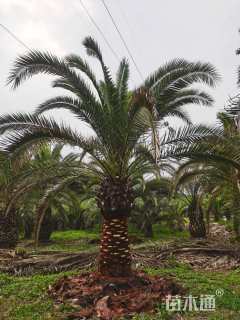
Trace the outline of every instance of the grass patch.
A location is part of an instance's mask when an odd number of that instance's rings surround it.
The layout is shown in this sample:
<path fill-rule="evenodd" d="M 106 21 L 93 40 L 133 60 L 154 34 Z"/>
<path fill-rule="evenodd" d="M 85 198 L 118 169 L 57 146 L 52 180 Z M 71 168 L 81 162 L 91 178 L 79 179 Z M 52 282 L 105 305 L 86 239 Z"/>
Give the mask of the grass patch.
<path fill-rule="evenodd" d="M 172 257 L 168 262 L 168 267 L 156 269 L 150 268 L 146 270 L 148 273 L 170 277 L 175 279 L 188 290 L 188 293 L 198 297 L 202 294 L 215 295 L 217 290 L 221 289 L 225 293 L 220 297 L 216 297 L 216 311 L 212 312 L 189 312 L 182 315 L 184 320 L 196 320 L 200 319 L 219 320 L 240 320 L 240 270 L 228 272 L 202 272 L 193 270 L 187 265 L 179 263 Z M 29 277 L 14 277 L 4 274 L 0 274 L 0 320 L 56 320 L 64 319 L 64 315 L 69 311 L 69 307 L 64 305 L 56 309 L 47 294 L 47 287 L 65 274 L 72 274 L 68 272 L 51 275 L 36 275 Z M 40 251 L 56 250 L 61 251 L 75 252 L 97 250 L 97 244 L 89 244 L 89 240 L 94 240 L 99 238 L 99 233 L 97 229 L 92 231 L 72 230 L 60 232 L 54 232 L 52 236 L 52 243 L 40 247 Z M 177 232 L 163 226 L 154 225 L 154 239 L 133 247 L 157 245 L 175 240 L 180 241 L 188 238 L 188 232 Z M 167 312 L 164 305 L 159 305 L 159 311 L 158 315 L 136 315 L 133 320 L 157 320 L 161 319 L 170 320 L 174 318 L 174 314 Z M 130 234 L 144 237 L 135 227 L 130 226 Z"/>
<path fill-rule="evenodd" d="M 147 272 L 151 274 L 160 275 L 170 277 L 175 279 L 188 290 L 188 294 L 191 294 L 196 297 L 200 297 L 200 295 L 215 295 L 216 299 L 216 311 L 206 312 L 194 312 L 186 313 L 184 319 L 198 319 L 202 316 L 212 320 L 224 319 L 225 320 L 239 319 L 240 311 L 240 272 L 239 270 L 228 272 L 203 272 L 192 270 L 188 265 L 176 263 L 175 266 L 162 269 L 147 269 Z M 223 292 L 223 296 L 218 296 L 217 292 Z"/>
<path fill-rule="evenodd" d="M 60 310 L 55 310 L 52 299 L 48 298 L 47 290 L 49 285 L 55 282 L 58 278 L 71 273 L 62 273 L 55 275 L 35 275 L 31 277 L 14 277 L 4 274 L 0 274 L 0 320 L 32 320 L 59 319 L 65 312 L 69 311 L 69 308 L 62 306 Z"/>
<path fill-rule="evenodd" d="M 99 233 L 94 231 L 76 230 L 68 230 L 66 231 L 57 231 L 53 233 L 51 237 L 51 241 L 47 243 L 39 243 L 39 246 L 37 252 L 40 253 L 43 251 L 57 251 L 74 253 L 84 251 L 93 251 L 97 249 L 97 241 L 99 238 Z M 18 248 L 25 248 L 27 252 L 35 252 L 34 244 L 32 240 L 23 240 L 18 243 Z M 96 242 L 92 241 L 96 239 Z"/>
<path fill-rule="evenodd" d="M 178 231 L 174 230 L 171 228 L 159 224 L 155 224 L 154 226 L 153 224 L 153 231 L 154 235 L 153 240 L 169 240 L 180 239 L 178 240 L 184 239 L 188 239 L 189 237 L 189 232 L 186 230 L 182 231 Z"/>
<path fill-rule="evenodd" d="M 97 249 L 98 243 L 97 243 L 100 237 L 100 226 L 98 225 L 92 230 L 75 230 L 57 231 L 53 232 L 50 242 L 45 244 L 40 243 L 38 248 L 38 252 L 45 251 L 55 251 L 72 252 L 72 253 L 84 251 L 94 251 Z M 169 228 L 165 226 L 159 225 L 153 225 L 154 237 L 150 239 L 144 237 L 143 233 L 138 230 L 134 224 L 129 224 L 129 235 L 137 237 L 143 241 L 138 247 L 147 246 L 158 245 L 169 240 L 178 240 L 180 241 L 189 237 L 187 231 L 179 232 L 181 231 L 174 231 Z M 31 240 L 21 240 L 18 246 L 20 248 L 25 248 L 29 252 L 35 251 L 33 241 Z"/>
<path fill-rule="evenodd" d="M 51 240 L 56 241 L 74 241 L 84 239 L 98 239 L 99 237 L 99 233 L 91 231 L 79 230 L 69 230 L 65 231 L 59 231 L 53 232 L 52 237 L 51 235 Z"/>
<path fill-rule="evenodd" d="M 157 269 L 147 269 L 148 274 L 160 275 L 174 278 L 188 290 L 187 295 L 191 294 L 198 297 L 202 294 L 216 294 L 216 290 L 223 289 L 223 296 L 216 298 L 216 311 L 212 312 L 190 312 L 181 314 L 186 320 L 197 319 L 222 320 L 239 320 L 240 308 L 240 271 L 225 272 L 207 272 L 193 271 L 189 266 L 172 261 L 172 266 L 167 268 Z M 3 274 L 0 274 L 0 319 L 13 320 L 27 320 L 64 319 L 64 315 L 70 310 L 67 306 L 62 306 L 57 310 L 55 309 L 52 301 L 48 296 L 46 292 L 49 285 L 55 282 L 58 278 L 68 274 L 72 274 L 74 272 L 68 272 L 55 275 L 37 275 L 30 277 L 14 277 Z M 166 312 L 164 305 L 159 305 L 159 311 L 158 315 L 138 315 L 133 318 L 139 320 L 172 319 L 174 314 L 171 312 Z"/>

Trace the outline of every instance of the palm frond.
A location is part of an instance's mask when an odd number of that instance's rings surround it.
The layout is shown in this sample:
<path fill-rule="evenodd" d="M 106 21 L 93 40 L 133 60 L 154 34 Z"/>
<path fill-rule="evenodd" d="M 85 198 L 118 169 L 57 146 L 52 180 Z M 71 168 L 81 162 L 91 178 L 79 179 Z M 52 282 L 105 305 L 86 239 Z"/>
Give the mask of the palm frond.
<path fill-rule="evenodd" d="M 85 47 L 87 51 L 88 55 L 92 56 L 98 59 L 101 65 L 104 76 L 104 79 L 109 89 L 113 92 L 115 87 L 109 70 L 107 66 L 105 64 L 103 60 L 102 54 L 100 49 L 96 41 L 91 37 L 86 37 L 83 42 L 83 44 Z"/>
<path fill-rule="evenodd" d="M 13 131 L 3 138 L 1 145 L 7 152 L 14 152 L 27 149 L 33 145 L 38 144 L 42 145 L 42 143 L 51 142 L 61 142 L 73 146 L 77 146 L 94 157 L 97 157 L 97 153 L 101 147 L 100 141 L 96 138 L 85 138 L 75 131 L 72 131 L 70 127 L 63 124 L 59 124 L 52 119 L 41 116 L 17 113 L 19 114 L 8 115 L 0 117 L 0 132 L 3 133 L 7 131 Z"/>
<path fill-rule="evenodd" d="M 165 134 L 161 140 L 161 145 L 182 143 L 186 143 L 188 144 L 192 143 L 201 142 L 205 140 L 209 140 L 210 138 L 214 139 L 215 143 L 218 139 L 221 139 L 223 130 L 219 126 L 211 127 L 213 126 L 200 125 L 202 124 L 198 125 L 185 126 L 176 130 L 168 130 Z"/>
<path fill-rule="evenodd" d="M 123 59 L 120 64 L 117 74 L 116 80 L 116 84 L 118 95 L 118 103 L 120 108 L 126 108 L 129 98 L 128 88 L 129 72 L 129 65 L 126 59 Z"/>
<path fill-rule="evenodd" d="M 194 83 L 203 83 L 213 87 L 220 78 L 220 77 L 216 70 L 212 65 L 208 63 L 196 62 L 189 62 L 183 59 L 175 59 L 166 64 L 158 69 L 158 70 L 148 77 L 144 84 L 149 89 L 177 91 L 185 88 Z"/>
<path fill-rule="evenodd" d="M 42 103 L 38 106 L 35 112 L 35 115 L 39 115 L 42 113 L 56 109 L 65 109 L 71 111 L 71 112 L 79 117 L 80 116 L 79 111 L 81 104 L 81 102 L 77 99 L 71 98 L 73 97 L 63 96 L 59 96 L 54 98 L 49 99 Z"/>
<path fill-rule="evenodd" d="M 8 84 L 11 84 L 14 89 L 18 87 L 21 83 L 32 76 L 40 73 L 47 74 L 60 77 L 52 83 L 54 87 L 60 87 L 68 90 L 76 94 L 83 100 L 87 102 L 91 102 L 92 104 L 97 105 L 97 101 L 96 98 L 89 87 L 86 83 L 73 69 L 69 67 L 68 63 L 63 59 L 57 57 L 48 52 L 35 51 L 31 51 L 27 54 L 19 57 L 16 61 L 13 68 L 10 73 L 8 80 Z"/>
<path fill-rule="evenodd" d="M 64 60 L 57 57 L 48 52 L 34 51 L 30 51 L 28 54 L 18 57 L 14 65 L 13 69 L 12 69 L 8 78 L 8 84 L 12 84 L 14 89 L 18 87 L 22 82 L 36 74 L 43 73 L 57 76 L 61 76 L 65 75 L 67 76 L 71 74 L 71 71 L 68 66 Z"/>
<path fill-rule="evenodd" d="M 78 69 L 86 75 L 93 85 L 98 94 L 99 98 L 102 99 L 102 94 L 97 80 L 91 68 L 88 63 L 79 56 L 75 54 L 70 54 L 72 55 L 68 55 L 65 59 L 70 67 Z"/>
<path fill-rule="evenodd" d="M 171 102 L 167 103 L 167 107 L 173 109 L 191 104 L 195 104 L 207 106 L 212 106 L 212 105 L 214 101 L 212 97 L 208 94 L 206 92 L 200 91 L 196 89 L 185 89 L 178 92 L 174 95 L 171 95 L 169 100 Z"/>
<path fill-rule="evenodd" d="M 42 224 L 45 213 L 49 205 L 49 202 L 50 198 L 57 194 L 59 192 L 69 184 L 75 180 L 77 180 L 76 179 L 75 175 L 74 177 L 69 177 L 60 182 L 46 191 L 44 195 L 40 200 L 36 211 L 36 217 L 35 228 L 34 233 L 35 245 L 37 248 L 41 224 Z"/>
<path fill-rule="evenodd" d="M 170 110 L 164 115 L 167 116 L 172 117 L 176 117 L 180 119 L 184 122 L 189 125 L 193 125 L 192 124 L 189 114 L 184 110 L 179 108 L 177 109 Z"/>

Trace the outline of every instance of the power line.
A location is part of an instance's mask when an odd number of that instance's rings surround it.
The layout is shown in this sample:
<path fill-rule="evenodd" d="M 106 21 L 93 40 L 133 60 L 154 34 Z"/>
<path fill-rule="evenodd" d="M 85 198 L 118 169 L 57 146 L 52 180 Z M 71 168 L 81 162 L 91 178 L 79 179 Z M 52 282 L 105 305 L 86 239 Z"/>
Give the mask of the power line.
<path fill-rule="evenodd" d="M 0 23 L 0 27 L 1 27 L 14 39 L 20 44 L 28 50 L 31 50 L 30 47 L 29 47 L 21 40 L 10 30 L 5 26 L 4 25 Z"/>
<path fill-rule="evenodd" d="M 99 27 L 97 23 L 91 15 L 89 11 L 85 5 L 84 4 L 82 0 L 79 0 L 80 3 L 83 9 L 86 13 L 89 18 L 99 32 L 103 38 L 105 42 L 117 60 L 120 61 L 119 57 L 118 56 L 107 39 L 100 27 Z"/>
<path fill-rule="evenodd" d="M 141 79 L 144 80 L 143 77 L 143 76 L 133 56 L 125 40 L 112 15 L 109 9 L 104 0 L 101 0 L 111 20 L 124 45 L 129 55 L 130 56 L 133 63 Z"/>
<path fill-rule="evenodd" d="M 125 22 L 127 25 L 130 31 L 131 35 L 132 37 L 134 33 L 131 26 L 126 15 L 124 12 L 123 8 L 121 6 L 119 1 L 116 1 L 115 3 L 121 13 L 122 16 L 125 21 Z"/>
<path fill-rule="evenodd" d="M 124 11 L 124 10 L 120 4 L 120 1 L 116 1 L 115 3 L 122 16 L 123 19 L 129 30 L 129 32 L 131 39 L 131 44 L 133 43 L 135 51 L 136 52 L 138 52 L 138 56 L 142 56 L 142 54 L 141 49 L 140 51 L 136 42 L 135 35 L 136 31 L 130 23 L 128 18 Z"/>

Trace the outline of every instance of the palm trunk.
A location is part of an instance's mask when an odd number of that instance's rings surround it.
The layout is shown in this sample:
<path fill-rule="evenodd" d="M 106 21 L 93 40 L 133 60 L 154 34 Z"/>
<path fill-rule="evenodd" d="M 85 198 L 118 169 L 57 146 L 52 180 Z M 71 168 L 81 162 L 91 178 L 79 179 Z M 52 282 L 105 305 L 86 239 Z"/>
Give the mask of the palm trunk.
<path fill-rule="evenodd" d="M 53 231 L 53 221 L 51 208 L 50 207 L 46 210 L 46 214 L 44 217 L 39 234 L 39 241 L 43 243 L 48 242 L 50 241 L 51 235 Z"/>
<path fill-rule="evenodd" d="M 106 219 L 105 217 L 103 224 L 102 236 L 98 266 L 98 269 L 101 275 L 117 277 L 124 277 L 128 276 L 131 272 L 131 257 L 129 245 L 128 230 L 127 218 L 122 218 Z"/>
<path fill-rule="evenodd" d="M 149 218 L 146 218 L 146 222 L 145 220 L 143 228 L 144 230 L 144 236 L 148 238 L 153 238 L 153 229 L 152 224 Z"/>
<path fill-rule="evenodd" d="M 33 223 L 30 221 L 25 221 L 24 224 L 24 239 L 28 240 L 32 238 L 33 227 Z"/>
<path fill-rule="evenodd" d="M 202 209 L 200 205 L 198 205 L 189 208 L 189 231 L 192 237 L 195 238 L 205 238 L 206 236 L 206 228 L 203 213 Z"/>
<path fill-rule="evenodd" d="M 16 214 L 15 209 L 12 209 L 6 217 L 5 214 L 1 212 L 0 215 L 0 248 L 15 248 L 17 244 L 18 240 L 18 230 L 16 220 Z"/>
<path fill-rule="evenodd" d="M 22 208 L 24 209 L 20 211 L 20 217 L 22 212 L 23 217 L 22 221 L 23 237 L 24 239 L 28 240 L 32 239 L 32 237 L 34 229 L 34 220 L 31 212 L 32 208 L 31 209 L 26 206 L 26 207 Z M 29 212 L 29 213 L 27 212 L 28 210 Z"/>

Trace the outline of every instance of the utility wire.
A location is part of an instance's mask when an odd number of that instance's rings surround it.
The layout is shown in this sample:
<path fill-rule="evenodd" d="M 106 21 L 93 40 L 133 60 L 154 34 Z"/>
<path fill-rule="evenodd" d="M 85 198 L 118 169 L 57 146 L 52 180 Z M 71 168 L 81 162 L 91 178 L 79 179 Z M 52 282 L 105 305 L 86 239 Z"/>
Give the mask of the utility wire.
<path fill-rule="evenodd" d="M 119 11 L 120 11 L 122 16 L 130 31 L 131 35 L 132 37 L 134 33 L 131 25 L 130 24 L 126 15 L 124 12 L 123 8 L 121 6 L 119 1 L 116 1 L 116 6 L 117 6 Z"/>
<path fill-rule="evenodd" d="M 133 63 L 141 79 L 144 80 L 143 76 L 132 54 L 121 32 L 117 25 L 117 24 L 114 19 L 106 3 L 105 4 L 105 0 L 101 0 L 112 22 L 124 45 L 129 55 L 130 56 Z"/>
<path fill-rule="evenodd" d="M 120 61 L 120 59 L 117 54 L 114 50 L 109 42 L 106 37 L 104 33 L 98 25 L 97 23 L 91 15 L 89 11 L 85 5 L 84 4 L 82 0 L 79 0 L 80 3 L 83 9 L 86 13 L 88 17 L 94 25 L 103 38 L 105 42 L 117 60 Z"/>
<path fill-rule="evenodd" d="M 31 50 L 30 47 L 29 47 L 21 40 L 10 30 L 5 26 L 4 25 L 0 23 L 0 27 L 2 27 L 2 29 L 3 29 L 14 39 L 20 44 L 28 50 Z"/>
<path fill-rule="evenodd" d="M 131 40 L 134 44 L 135 53 L 136 52 L 138 52 L 138 57 L 140 53 L 141 56 L 141 51 L 139 51 L 136 41 L 135 37 L 135 33 L 136 33 L 133 27 L 130 23 L 128 18 L 124 11 L 124 10 L 120 4 L 120 1 L 116 1 L 116 3 L 115 3 L 118 8 L 118 9 L 121 13 L 122 17 L 125 22 L 126 25 L 128 26 L 129 32 L 131 39 Z"/>

